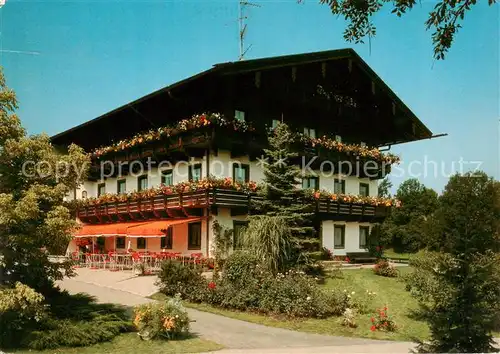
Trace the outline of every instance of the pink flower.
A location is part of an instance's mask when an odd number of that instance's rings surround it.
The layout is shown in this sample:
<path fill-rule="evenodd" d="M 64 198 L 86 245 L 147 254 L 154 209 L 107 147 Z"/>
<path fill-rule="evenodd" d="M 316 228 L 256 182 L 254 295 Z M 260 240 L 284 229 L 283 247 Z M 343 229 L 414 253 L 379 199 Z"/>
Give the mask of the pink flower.
<path fill-rule="evenodd" d="M 208 288 L 213 290 L 214 289 L 216 288 L 216 283 L 212 281 L 208 283 Z"/>

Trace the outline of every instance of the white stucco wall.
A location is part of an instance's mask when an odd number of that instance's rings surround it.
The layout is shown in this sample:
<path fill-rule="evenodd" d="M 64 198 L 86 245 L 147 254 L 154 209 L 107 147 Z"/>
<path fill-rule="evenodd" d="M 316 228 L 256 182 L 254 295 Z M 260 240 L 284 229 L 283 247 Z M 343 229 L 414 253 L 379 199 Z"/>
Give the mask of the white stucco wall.
<path fill-rule="evenodd" d="M 161 185 L 161 170 L 169 169 L 173 167 L 173 184 L 189 180 L 189 165 L 200 163 L 202 164 L 202 177 L 208 177 L 208 174 L 219 178 L 223 178 L 227 177 L 234 178 L 232 166 L 234 162 L 239 162 L 243 164 L 248 164 L 250 168 L 250 180 L 254 181 L 258 183 L 264 180 L 264 175 L 262 167 L 258 165 L 258 161 L 250 161 L 249 156 L 244 156 L 236 158 L 231 158 L 229 151 L 219 151 L 217 155 L 212 152 L 209 157 L 210 167 L 210 171 L 207 170 L 206 158 L 194 158 L 188 162 L 184 162 L 171 166 L 165 163 L 159 167 L 152 167 L 148 174 L 148 187 L 153 187 Z M 77 191 L 77 198 L 82 198 L 82 192 L 87 191 L 87 197 L 97 197 L 97 192 L 98 184 L 105 183 L 107 193 L 117 193 L 117 179 L 126 179 L 126 191 L 131 192 L 137 190 L 139 173 L 134 175 L 127 175 L 120 178 L 112 177 L 96 182 L 86 182 Z M 347 176 L 341 175 L 340 178 L 345 180 L 345 189 L 347 194 L 359 195 L 359 183 L 369 183 L 369 196 L 377 196 L 378 190 L 378 181 L 365 178 L 358 178 L 354 176 Z M 318 170 L 313 171 L 319 178 L 320 189 L 333 192 L 334 188 L 334 180 L 339 178 L 339 174 L 323 174 Z M 72 199 L 72 194 L 67 199 Z"/>
<path fill-rule="evenodd" d="M 366 226 L 370 227 L 371 232 L 371 223 L 348 222 L 327 220 L 322 222 L 321 227 L 321 236 L 322 246 L 327 248 L 332 251 L 333 255 L 346 255 L 347 252 L 364 252 L 367 250 L 359 248 L 359 226 Z M 342 249 L 334 249 L 334 225 L 345 225 L 345 247 Z"/>

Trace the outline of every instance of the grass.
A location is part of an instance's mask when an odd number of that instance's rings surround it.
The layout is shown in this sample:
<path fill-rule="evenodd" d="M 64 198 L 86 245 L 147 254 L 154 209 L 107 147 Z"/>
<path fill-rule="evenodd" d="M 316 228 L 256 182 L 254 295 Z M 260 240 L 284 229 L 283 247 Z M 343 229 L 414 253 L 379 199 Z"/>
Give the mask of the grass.
<path fill-rule="evenodd" d="M 144 341 L 139 338 L 136 333 L 127 333 L 119 336 L 109 342 L 105 342 L 88 347 L 70 348 L 60 348 L 52 350 L 36 351 L 25 350 L 15 351 L 15 353 L 23 354 L 28 353 L 42 353 L 46 354 L 53 353 L 80 353 L 84 354 L 117 353 L 123 354 L 146 353 L 164 354 L 171 353 L 193 353 L 215 351 L 224 348 L 216 343 L 198 338 L 192 337 L 181 340 L 171 341 L 165 341 L 161 340 L 155 341 Z"/>
<path fill-rule="evenodd" d="M 398 258 L 408 260 L 413 255 L 415 254 L 411 253 L 399 253 L 394 250 L 395 249 L 390 248 L 384 250 L 384 256 L 388 257 L 389 258 Z"/>
<path fill-rule="evenodd" d="M 366 290 L 377 293 L 372 302 L 374 311 L 387 305 L 389 309 L 388 314 L 393 317 L 398 327 L 397 332 L 370 331 L 371 321 L 371 314 L 357 315 L 358 328 L 348 328 L 342 325 L 342 317 L 333 317 L 325 319 L 311 319 L 293 320 L 269 317 L 254 313 L 242 312 L 223 309 L 204 304 L 185 303 L 185 306 L 199 310 L 213 313 L 237 319 L 269 326 L 321 334 L 390 340 L 411 341 L 416 338 L 423 339 L 428 338 L 429 332 L 426 323 L 416 320 L 412 315 L 412 310 L 418 309 L 417 303 L 404 288 L 404 284 L 397 278 L 388 278 L 375 275 L 371 269 L 360 269 L 343 271 L 343 278 L 328 279 L 323 288 L 328 289 L 345 289 L 350 292 L 355 292 L 354 296 L 365 296 Z M 166 299 L 164 294 L 156 294 L 151 297 L 158 300 Z M 402 273 L 407 272 L 410 268 L 402 267 L 398 270 Z"/>

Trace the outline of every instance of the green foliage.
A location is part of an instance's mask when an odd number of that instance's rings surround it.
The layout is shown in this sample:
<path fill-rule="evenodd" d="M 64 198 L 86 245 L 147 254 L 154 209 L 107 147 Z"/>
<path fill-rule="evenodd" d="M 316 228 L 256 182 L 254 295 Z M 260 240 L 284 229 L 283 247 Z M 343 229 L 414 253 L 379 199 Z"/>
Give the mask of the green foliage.
<path fill-rule="evenodd" d="M 391 189 L 393 185 L 391 181 L 390 181 L 388 177 L 386 177 L 381 181 L 379 182 L 378 187 L 378 197 L 387 198 L 391 197 L 390 189 Z"/>
<path fill-rule="evenodd" d="M 362 1 L 342 0 L 320 0 L 320 4 L 327 4 L 333 14 L 344 18 L 349 22 L 344 32 L 344 39 L 351 42 L 362 43 L 367 36 L 370 38 L 376 35 L 376 29 L 371 18 L 381 11 L 384 6 L 389 3 L 392 8 L 390 12 L 399 17 L 412 10 L 418 2 L 415 0 L 366 0 Z M 444 59 L 453 42 L 455 35 L 461 27 L 460 23 L 464 18 L 467 13 L 478 1 L 476 0 L 465 0 L 461 1 L 453 0 L 439 0 L 430 13 L 425 23 L 425 28 L 433 30 L 432 38 L 434 49 L 434 57 L 437 59 Z M 489 5 L 497 4 L 497 0 L 488 0 Z M 298 0 L 299 3 L 305 0 Z"/>
<path fill-rule="evenodd" d="M 294 258 L 303 263 L 306 252 L 318 250 L 319 241 L 315 234 L 313 223 L 314 212 L 312 204 L 305 201 L 305 191 L 297 187 L 301 182 L 301 172 L 294 161 L 299 155 L 291 152 L 291 144 L 294 140 L 291 132 L 286 124 L 280 122 L 269 137 L 270 149 L 265 149 L 265 155 L 268 162 L 264 171 L 264 183 L 260 193 L 262 200 L 254 200 L 252 214 L 283 218 L 291 233 L 293 242 Z M 250 216 L 251 221 L 259 216 Z"/>
<path fill-rule="evenodd" d="M 0 348 L 9 347 L 15 345 L 21 341 L 25 329 L 34 326 L 36 322 L 40 321 L 45 314 L 44 297 L 27 286 L 17 282 L 14 289 L 5 289 L 0 291 Z"/>
<path fill-rule="evenodd" d="M 285 273 L 279 273 L 275 275 L 266 267 L 259 266 L 259 259 L 252 253 L 245 251 L 235 251 L 225 262 L 224 269 L 220 278 L 217 282 L 209 282 L 204 278 L 192 276 L 195 281 L 189 281 L 186 277 L 182 278 L 189 282 L 190 286 L 185 286 L 179 282 L 171 285 L 164 283 L 162 277 L 161 290 L 167 295 L 178 293 L 184 298 L 194 302 L 202 302 L 221 307 L 245 311 L 253 311 L 266 314 L 281 315 L 288 317 L 315 317 L 322 318 L 333 314 L 340 315 L 345 310 L 347 303 L 347 296 L 337 291 L 325 292 L 318 286 L 313 278 L 300 271 L 291 270 Z M 183 274 L 191 272 L 188 270 L 180 272 Z M 180 263 L 179 267 L 188 268 Z M 177 270 L 169 268 L 170 272 Z"/>
<path fill-rule="evenodd" d="M 61 347 L 75 347 L 86 346 L 110 340 L 121 333 L 131 330 L 131 324 L 126 313 L 125 309 L 112 305 L 96 304 L 94 299 L 83 294 L 73 295 L 53 289 L 49 291 L 44 301 L 44 297 L 23 285 L 19 284 L 13 289 L 3 290 L 0 294 L 0 302 L 2 306 L 0 313 L 0 347 L 5 348 L 23 347 L 37 350 L 50 349 Z"/>
<path fill-rule="evenodd" d="M 228 256 L 233 246 L 233 230 L 226 228 L 220 224 L 217 220 L 215 220 L 212 227 L 214 235 L 214 242 L 212 252 L 214 256 L 214 274 L 218 274 L 219 269 L 222 267 L 224 261 Z"/>
<path fill-rule="evenodd" d="M 251 279 L 256 277 L 262 269 L 258 267 L 259 261 L 259 257 L 254 253 L 243 250 L 232 252 L 225 263 L 224 267 L 222 280 L 238 286 L 242 286 Z"/>
<path fill-rule="evenodd" d="M 395 322 L 392 317 L 388 315 L 388 309 L 389 308 L 385 307 L 383 309 L 379 309 L 376 314 L 372 317 L 371 318 L 372 326 L 371 324 L 371 329 L 372 331 L 379 330 L 391 332 L 393 332 L 397 330 L 397 326 Z"/>
<path fill-rule="evenodd" d="M 247 228 L 244 233 L 244 248 L 256 256 L 260 260 L 261 264 L 275 274 L 286 270 L 294 263 L 292 259 L 292 235 L 285 219 L 280 216 L 253 216 Z"/>
<path fill-rule="evenodd" d="M 281 314 L 290 317 L 310 317 L 323 318 L 332 314 L 332 310 L 329 304 L 329 300 L 326 293 L 321 290 L 313 279 L 302 272 L 297 272 L 292 270 L 284 274 L 277 274 L 277 276 L 268 276 L 264 278 L 261 285 L 259 303 L 259 310 L 265 313 L 274 314 Z"/>
<path fill-rule="evenodd" d="M 182 305 L 179 297 L 175 297 L 163 303 L 150 303 L 138 306 L 134 311 L 135 316 L 134 323 L 138 331 L 139 336 L 144 340 L 159 339 L 167 339 L 169 340 L 184 337 L 189 333 L 189 318 L 187 312 Z"/>
<path fill-rule="evenodd" d="M 158 275 L 159 280 L 157 284 L 160 286 L 160 291 L 168 296 L 174 296 L 178 294 L 183 298 L 193 301 L 197 301 L 199 297 L 204 295 L 199 291 L 203 283 L 206 287 L 206 281 L 201 274 L 201 268 L 184 265 L 180 262 L 173 260 L 167 260 L 162 263 L 160 271 Z"/>
<path fill-rule="evenodd" d="M 500 312 L 500 270 L 499 265 L 500 195 L 497 183 L 482 173 L 452 176 L 439 202 L 440 206 L 434 215 L 437 222 L 433 225 L 441 253 L 423 252 L 410 260 L 415 269 L 414 273 L 406 277 L 407 287 L 419 301 L 421 309 L 420 314 L 429 324 L 432 333 L 430 341 L 419 345 L 419 350 L 423 352 L 491 352 L 496 351 L 491 333 L 495 328 L 497 317 Z"/>
<path fill-rule="evenodd" d="M 396 277 L 398 276 L 398 272 L 394 266 L 389 263 L 386 259 L 379 259 L 375 265 L 373 269 L 374 273 L 381 276 L 390 277 Z"/>
<path fill-rule="evenodd" d="M 391 215 L 386 219 L 382 225 L 381 234 L 381 243 L 385 245 L 392 245 L 397 252 L 415 252 L 426 246 L 427 221 L 436 209 L 438 204 L 437 193 L 431 189 L 427 188 L 416 179 L 408 179 L 399 186 L 396 196 L 401 202 L 402 206 L 398 208 L 393 208 Z"/>
<path fill-rule="evenodd" d="M 6 87 L 3 75 L 0 72 L 0 282 L 12 286 L 18 281 L 43 293 L 52 286 L 52 281 L 71 274 L 71 265 L 67 263 L 50 263 L 47 254 L 63 254 L 77 224 L 70 212 L 64 205 L 63 198 L 85 180 L 89 159 L 82 149 L 72 145 L 66 154 L 58 154 L 51 145 L 49 137 L 45 135 L 27 136 L 18 119 L 13 112 L 17 107 L 14 93 Z"/>

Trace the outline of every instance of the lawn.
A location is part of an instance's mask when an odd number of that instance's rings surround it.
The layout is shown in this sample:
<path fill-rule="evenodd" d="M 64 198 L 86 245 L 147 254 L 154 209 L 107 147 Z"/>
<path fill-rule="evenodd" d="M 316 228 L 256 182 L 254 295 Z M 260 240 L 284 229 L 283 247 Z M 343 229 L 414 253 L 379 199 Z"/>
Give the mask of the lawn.
<path fill-rule="evenodd" d="M 87 347 L 73 348 L 62 348 L 51 350 L 38 351 L 20 350 L 14 352 L 19 354 L 30 353 L 80 353 L 87 354 L 114 353 L 118 354 L 149 353 L 161 354 L 174 353 L 193 353 L 214 351 L 222 349 L 223 347 L 213 342 L 194 337 L 181 340 L 169 341 L 157 340 L 159 341 L 144 341 L 139 338 L 136 333 L 127 333 L 118 336 L 114 340 Z"/>
<path fill-rule="evenodd" d="M 395 251 L 393 251 L 395 250 L 391 248 L 389 249 L 384 250 L 384 256 L 388 258 L 402 259 L 409 260 L 410 257 L 414 255 L 414 253 L 399 253 Z"/>
<path fill-rule="evenodd" d="M 378 331 L 374 332 L 370 331 L 371 321 L 370 323 L 371 314 L 358 315 L 357 319 L 358 327 L 353 329 L 342 326 L 342 317 L 334 317 L 322 319 L 290 320 L 263 316 L 259 314 L 226 310 L 203 304 L 185 303 L 186 307 L 194 308 L 199 310 L 218 314 L 233 318 L 275 327 L 307 332 L 332 335 L 359 337 L 378 339 L 410 341 L 415 338 L 423 339 L 430 335 L 426 324 L 413 318 L 412 311 L 417 308 L 417 303 L 404 288 L 404 283 L 398 278 L 387 278 L 375 275 L 371 269 L 358 269 L 356 270 L 344 270 L 342 279 L 328 279 L 324 287 L 328 289 L 338 288 L 345 289 L 351 293 L 355 292 L 352 296 L 365 296 L 366 290 L 377 293 L 373 300 L 373 310 L 387 306 L 389 315 L 393 317 L 398 327 L 398 331 L 393 333 L 382 332 Z M 399 271 L 404 274 L 409 268 L 400 266 Z M 164 297 L 160 293 L 152 297 L 160 300 Z"/>

